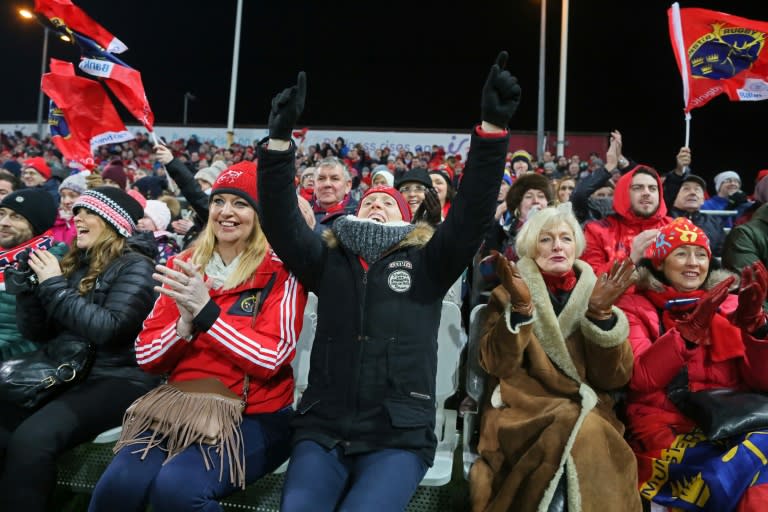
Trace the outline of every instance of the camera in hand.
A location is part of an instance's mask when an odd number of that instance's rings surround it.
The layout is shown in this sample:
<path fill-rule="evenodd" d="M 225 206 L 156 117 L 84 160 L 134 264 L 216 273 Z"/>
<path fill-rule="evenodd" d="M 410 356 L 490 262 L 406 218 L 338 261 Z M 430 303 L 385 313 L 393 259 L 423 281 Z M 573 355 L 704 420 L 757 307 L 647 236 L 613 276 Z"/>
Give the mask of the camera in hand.
<path fill-rule="evenodd" d="M 28 262 L 30 249 L 26 249 L 18 254 L 16 265 L 9 265 L 4 269 L 5 291 L 10 294 L 15 295 L 26 292 L 31 292 L 38 283 L 37 276 L 30 267 Z"/>

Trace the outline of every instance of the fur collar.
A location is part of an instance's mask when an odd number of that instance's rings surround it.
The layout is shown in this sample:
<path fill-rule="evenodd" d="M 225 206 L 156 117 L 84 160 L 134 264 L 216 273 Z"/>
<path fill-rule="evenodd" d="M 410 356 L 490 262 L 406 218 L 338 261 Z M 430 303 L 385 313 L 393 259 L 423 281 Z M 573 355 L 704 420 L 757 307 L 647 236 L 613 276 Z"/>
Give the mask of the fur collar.
<path fill-rule="evenodd" d="M 405 236 L 399 243 L 388 252 L 407 247 L 422 247 L 426 245 L 434 234 L 435 228 L 425 222 L 418 222 L 412 231 Z M 326 229 L 321 235 L 327 246 L 332 249 L 337 248 L 340 244 L 338 238 L 331 229 Z"/>
<path fill-rule="evenodd" d="M 580 328 L 581 321 L 584 317 L 589 299 L 596 281 L 596 277 L 591 267 L 579 259 L 574 262 L 575 269 L 579 275 L 578 281 L 560 315 L 556 316 L 544 281 L 539 269 L 534 260 L 526 257 L 520 259 L 517 265 L 529 288 L 534 306 L 533 325 L 534 334 L 545 352 L 556 365 L 568 376 L 581 384 L 582 380 L 571 358 L 564 340 Z"/>
<path fill-rule="evenodd" d="M 637 268 L 638 279 L 635 285 L 638 291 L 652 290 L 658 292 L 663 292 L 665 286 L 647 267 L 641 266 Z M 729 290 L 732 292 L 738 289 L 740 276 L 724 269 L 720 269 L 712 271 L 703 286 L 703 289 L 708 290 L 729 277 L 735 276 L 736 280 Z"/>

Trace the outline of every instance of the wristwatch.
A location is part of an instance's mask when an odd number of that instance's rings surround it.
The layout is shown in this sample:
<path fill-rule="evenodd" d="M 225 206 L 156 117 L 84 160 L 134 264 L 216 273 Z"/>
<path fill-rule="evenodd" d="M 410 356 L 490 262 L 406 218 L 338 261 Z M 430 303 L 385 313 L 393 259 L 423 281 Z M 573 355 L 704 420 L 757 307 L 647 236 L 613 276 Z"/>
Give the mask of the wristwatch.
<path fill-rule="evenodd" d="M 622 157 L 618 161 L 619 167 L 623 167 L 627 166 L 629 162 L 628 161 L 627 159 Z"/>

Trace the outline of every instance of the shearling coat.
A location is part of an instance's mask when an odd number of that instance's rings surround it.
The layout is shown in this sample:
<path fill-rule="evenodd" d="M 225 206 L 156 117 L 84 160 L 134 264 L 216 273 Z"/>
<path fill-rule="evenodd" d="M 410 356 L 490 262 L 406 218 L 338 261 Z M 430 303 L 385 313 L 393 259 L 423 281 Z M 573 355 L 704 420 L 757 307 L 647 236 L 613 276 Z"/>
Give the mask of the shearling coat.
<path fill-rule="evenodd" d="M 574 263 L 578 281 L 560 315 L 556 316 L 544 281 L 535 262 L 529 258 L 522 258 L 517 265 L 530 290 L 534 306 L 533 318 L 511 326 L 510 299 L 508 292 L 501 285 L 493 291 L 480 347 L 481 364 L 493 376 L 498 377 L 502 406 L 497 408 L 485 403 L 478 447 L 480 457 L 472 467 L 470 477 L 473 511 L 514 512 L 547 511 L 561 477 L 565 474 L 567 493 L 567 511 L 572 512 L 606 510 L 628 512 L 641 510 L 634 455 L 623 438 L 624 428 L 613 411 L 614 401 L 607 392 L 625 386 L 632 375 L 632 351 L 627 341 L 629 329 L 626 317 L 615 307 L 616 323 L 608 330 L 603 330 L 585 316 L 587 304 L 597 278 L 588 264 L 578 260 Z"/>

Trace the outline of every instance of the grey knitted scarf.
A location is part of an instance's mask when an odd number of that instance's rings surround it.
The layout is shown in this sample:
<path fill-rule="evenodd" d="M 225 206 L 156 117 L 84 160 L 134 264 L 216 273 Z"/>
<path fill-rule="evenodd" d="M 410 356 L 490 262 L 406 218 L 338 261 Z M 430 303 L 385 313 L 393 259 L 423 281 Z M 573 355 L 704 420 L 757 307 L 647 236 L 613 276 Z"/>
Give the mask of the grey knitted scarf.
<path fill-rule="evenodd" d="M 352 252 L 361 256 L 367 263 L 371 264 L 380 258 L 382 254 L 404 239 L 415 227 L 412 223 L 397 222 L 384 224 L 366 219 L 360 219 L 352 215 L 348 215 L 339 218 L 333 224 L 331 229 L 338 239 L 341 245 Z"/>

